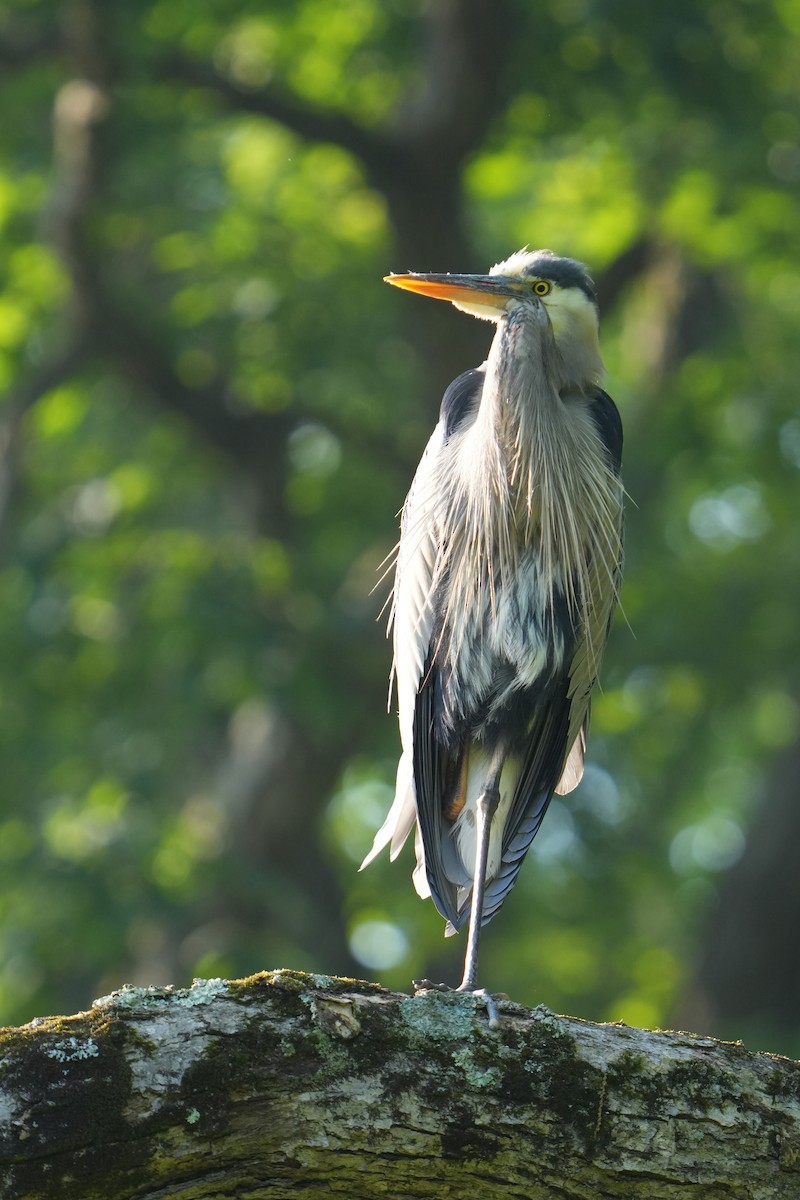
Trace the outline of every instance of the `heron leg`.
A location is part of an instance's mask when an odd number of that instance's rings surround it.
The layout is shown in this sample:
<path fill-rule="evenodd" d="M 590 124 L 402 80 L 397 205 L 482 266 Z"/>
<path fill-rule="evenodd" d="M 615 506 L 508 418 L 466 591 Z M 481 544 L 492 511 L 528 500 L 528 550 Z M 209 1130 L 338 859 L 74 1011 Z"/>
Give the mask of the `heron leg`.
<path fill-rule="evenodd" d="M 463 978 L 457 991 L 474 991 L 477 976 L 478 948 L 482 920 L 489 846 L 492 820 L 500 801 L 499 782 L 506 755 L 505 747 L 495 750 L 486 784 L 476 800 L 477 826 L 477 842 L 468 937 Z"/>

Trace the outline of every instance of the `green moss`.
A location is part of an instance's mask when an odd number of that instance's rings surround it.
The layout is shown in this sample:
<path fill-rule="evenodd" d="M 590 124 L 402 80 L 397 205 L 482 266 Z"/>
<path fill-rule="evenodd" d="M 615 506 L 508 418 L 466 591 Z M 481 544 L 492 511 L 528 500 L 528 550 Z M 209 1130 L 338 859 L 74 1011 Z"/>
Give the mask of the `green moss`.
<path fill-rule="evenodd" d="M 465 1108 L 457 1108 L 453 1114 L 453 1118 L 441 1135 L 441 1154 L 444 1159 L 455 1160 L 467 1160 L 472 1159 L 486 1162 L 496 1156 L 502 1146 L 499 1139 L 486 1129 L 475 1125 L 473 1115 Z"/>
<path fill-rule="evenodd" d="M 183 1076 L 179 1097 L 175 1097 L 170 1104 L 171 1113 L 196 1110 L 199 1116 L 193 1127 L 198 1133 L 206 1135 L 225 1128 L 232 1096 L 238 1082 L 242 1082 L 249 1073 L 252 1063 L 251 1056 L 241 1046 L 238 1038 L 231 1045 L 228 1040 L 216 1039 L 201 1057 L 191 1064 Z"/>
<path fill-rule="evenodd" d="M 244 999 L 250 994 L 258 994 L 273 988 L 288 992 L 300 993 L 306 990 L 311 986 L 309 977 L 306 973 L 284 969 L 279 970 L 259 972 L 250 976 L 228 982 L 228 994 L 237 999 Z"/>
<path fill-rule="evenodd" d="M 655 1116 L 660 1105 L 663 1094 L 663 1087 L 659 1077 L 654 1074 L 643 1055 L 626 1049 L 610 1063 L 607 1070 L 607 1086 L 622 1099 L 634 1099 L 643 1105 L 650 1116 Z"/>
<path fill-rule="evenodd" d="M 509 1102 L 518 1105 L 531 1105 L 535 1102 L 542 1102 L 542 1084 L 536 1077 L 536 1072 L 532 1070 L 530 1061 L 515 1052 L 508 1056 L 502 1055 L 501 1059 L 502 1077 L 499 1089 Z M 536 1063 L 536 1071 L 540 1070 L 540 1065 Z"/>
<path fill-rule="evenodd" d="M 777 1061 L 774 1068 L 767 1077 L 764 1083 L 764 1089 L 774 1100 L 789 1100 L 800 1101 L 800 1065 L 787 1059 Z"/>
<path fill-rule="evenodd" d="M 706 1113 L 720 1106 L 723 1099 L 723 1092 L 735 1089 L 735 1078 L 731 1073 L 720 1069 L 714 1065 L 701 1062 L 675 1064 L 663 1077 L 663 1086 L 668 1094 L 681 1098 L 692 1106 L 697 1112 Z"/>
<path fill-rule="evenodd" d="M 518 1055 L 518 1066 L 512 1076 L 519 1091 L 525 1091 L 521 1067 L 531 1082 L 529 1103 L 539 1104 L 554 1114 L 567 1137 L 576 1137 L 587 1150 L 596 1144 L 600 1123 L 598 1119 L 607 1084 L 604 1072 L 579 1057 L 575 1038 L 566 1024 L 549 1012 L 545 1012 L 540 1020 L 534 1021 L 525 1032 Z"/>
<path fill-rule="evenodd" d="M 374 994 L 388 994 L 386 990 L 380 985 L 353 978 L 308 973 L 289 969 L 278 969 L 270 971 L 263 971 L 247 977 L 227 982 L 228 994 L 239 999 L 244 998 L 249 994 L 258 994 L 269 989 L 311 994 L 321 990 L 334 994 L 349 993 L 369 995 Z"/>

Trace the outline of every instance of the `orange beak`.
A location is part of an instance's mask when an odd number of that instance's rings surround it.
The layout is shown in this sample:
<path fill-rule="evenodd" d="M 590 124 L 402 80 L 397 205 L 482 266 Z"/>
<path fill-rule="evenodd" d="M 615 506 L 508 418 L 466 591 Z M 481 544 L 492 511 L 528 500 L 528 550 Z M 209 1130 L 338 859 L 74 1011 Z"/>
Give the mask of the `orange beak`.
<path fill-rule="evenodd" d="M 434 298 L 459 303 L 504 310 L 510 297 L 516 294 L 516 289 L 512 290 L 507 279 L 485 275 L 404 273 L 385 276 L 384 281 L 395 286 Z"/>

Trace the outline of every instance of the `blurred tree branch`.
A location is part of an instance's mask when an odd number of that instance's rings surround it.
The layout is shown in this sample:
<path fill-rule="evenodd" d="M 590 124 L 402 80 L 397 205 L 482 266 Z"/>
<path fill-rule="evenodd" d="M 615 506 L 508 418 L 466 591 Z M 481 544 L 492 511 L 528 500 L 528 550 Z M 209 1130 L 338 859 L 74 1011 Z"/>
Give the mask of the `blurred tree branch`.
<path fill-rule="evenodd" d="M 421 82 L 398 106 L 393 118 L 383 129 L 370 129 L 342 113 L 327 111 L 297 95 L 284 82 L 248 88 L 207 63 L 181 54 L 171 54 L 162 65 L 163 77 L 211 90 L 233 108 L 272 119 L 306 140 L 331 142 L 357 156 L 379 187 L 396 178 L 404 164 L 403 157 L 432 160 L 435 151 L 440 172 L 452 174 L 467 155 L 480 145 L 491 122 L 496 118 L 504 100 L 501 84 L 512 29 L 511 6 L 504 0 L 488 8 L 479 0 L 432 0 L 423 23 L 424 63 Z"/>
<path fill-rule="evenodd" d="M 355 155 L 373 185 L 385 196 L 390 212 L 397 262 L 405 269 L 463 269 L 474 257 L 464 225 L 461 169 L 466 158 L 480 145 L 491 123 L 501 114 L 506 98 L 504 83 L 513 29 L 512 6 L 504 0 L 487 7 L 481 0 L 432 0 L 422 23 L 423 65 L 421 82 L 400 102 L 392 118 L 382 129 L 369 129 L 343 114 L 324 111 L 289 91 L 284 83 L 248 90 L 210 66 L 182 55 L 170 57 L 163 68 L 166 77 L 210 89 L 232 108 L 273 119 L 307 140 L 330 141 Z M 437 396 L 474 356 L 483 339 L 468 323 L 453 321 L 452 314 L 437 307 L 420 318 L 415 311 L 407 317 L 427 368 L 432 398 Z"/>
<path fill-rule="evenodd" d="M 61 39 L 58 27 L 54 24 L 43 24 L 36 21 L 31 21 L 18 17 L 6 21 L 0 35 L 0 70 L 6 75 L 27 70 L 30 66 L 44 59 L 54 57 L 61 48 Z"/>
<path fill-rule="evenodd" d="M 0 535 L 4 531 L 8 512 L 13 503 L 19 479 L 19 456 L 21 445 L 21 428 L 26 414 L 39 400 L 74 376 L 88 358 L 89 345 L 81 333 L 74 335 L 65 345 L 51 351 L 42 364 L 7 393 L 2 404 L 0 422 Z"/>
<path fill-rule="evenodd" d="M 76 76 L 62 87 L 56 99 L 54 117 L 55 192 L 51 208 L 52 237 L 71 280 L 73 318 L 96 353 L 104 355 L 160 405 L 180 415 L 214 447 L 232 458 L 257 484 L 263 498 L 263 514 L 273 529 L 284 531 L 289 520 L 282 501 L 285 478 L 283 445 L 293 422 L 286 414 L 266 415 L 237 405 L 224 378 L 202 387 L 187 387 L 173 368 L 155 333 L 151 334 L 137 313 L 122 306 L 107 283 L 90 225 L 100 200 L 100 182 L 107 170 L 110 148 L 106 130 L 113 111 L 113 98 L 106 80 L 110 73 L 101 31 L 106 14 L 96 7 L 80 5 L 74 14 L 69 41 L 74 53 Z"/>
<path fill-rule="evenodd" d="M 277 122 L 305 140 L 330 142 L 350 152 L 367 165 L 383 167 L 387 151 L 385 139 L 342 114 L 325 111 L 287 90 L 284 85 L 250 88 L 235 82 L 207 63 L 184 55 L 173 54 L 162 64 L 161 74 L 168 80 L 211 91 L 232 108 Z"/>

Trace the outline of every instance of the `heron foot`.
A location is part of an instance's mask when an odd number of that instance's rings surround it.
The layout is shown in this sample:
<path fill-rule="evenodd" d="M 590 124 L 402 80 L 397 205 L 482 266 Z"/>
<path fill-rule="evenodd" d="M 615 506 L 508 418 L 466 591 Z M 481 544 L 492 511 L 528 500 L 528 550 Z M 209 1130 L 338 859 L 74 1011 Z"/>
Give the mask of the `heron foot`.
<path fill-rule="evenodd" d="M 444 992 L 451 992 L 455 990 L 449 985 L 441 983 L 437 983 L 424 978 L 412 980 L 412 984 L 414 989 L 415 994 L 419 992 L 430 990 Z"/>
<path fill-rule="evenodd" d="M 494 1030 L 498 1028 L 500 1023 L 498 1010 L 495 998 L 486 988 L 481 989 L 464 989 L 464 991 L 482 1000 L 485 1005 L 488 1019 L 488 1025 L 490 1029 Z M 460 987 L 457 991 L 462 991 Z"/>

